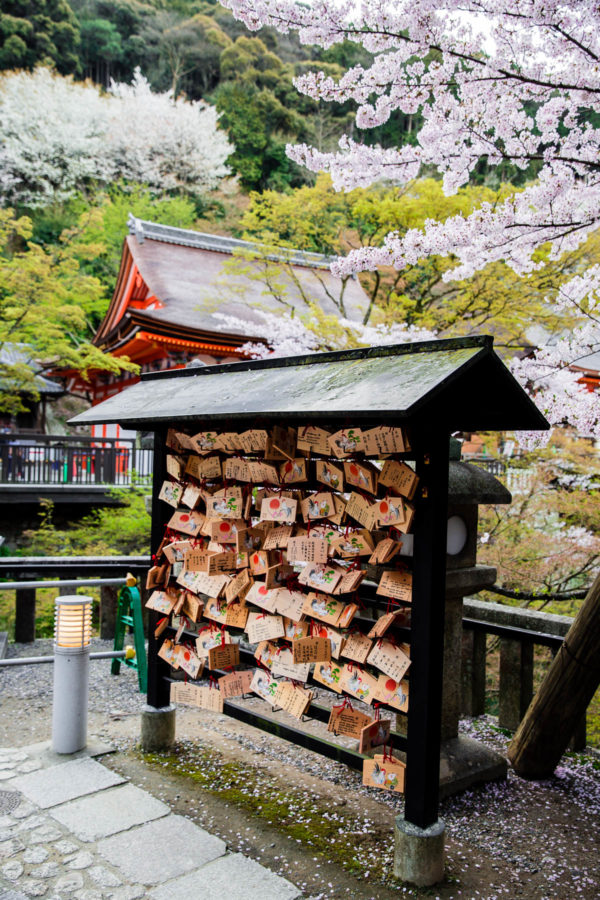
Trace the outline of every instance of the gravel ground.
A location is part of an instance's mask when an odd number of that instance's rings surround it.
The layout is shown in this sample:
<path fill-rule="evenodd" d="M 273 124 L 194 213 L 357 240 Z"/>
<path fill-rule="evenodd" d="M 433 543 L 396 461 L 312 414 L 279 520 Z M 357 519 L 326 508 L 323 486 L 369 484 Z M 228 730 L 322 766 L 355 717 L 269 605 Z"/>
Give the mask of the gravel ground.
<path fill-rule="evenodd" d="M 393 884 L 391 877 L 393 817 L 402 811 L 402 798 L 362 787 L 358 773 L 221 715 L 190 709 L 178 709 L 179 770 L 175 773 L 166 761 L 147 765 L 135 750 L 139 729 L 138 715 L 143 704 L 134 672 L 123 667 L 121 677 L 110 676 L 110 660 L 91 661 L 89 717 L 89 736 L 110 742 L 117 752 L 102 761 L 226 840 L 232 848 L 253 856 L 321 900 L 350 897 L 380 900 L 401 896 L 438 898 L 442 900 L 596 900 L 600 895 L 600 763 L 595 755 L 568 754 L 552 779 L 529 783 L 510 773 L 506 781 L 470 791 L 442 803 L 441 813 L 447 825 L 447 879 L 440 887 L 424 892 Z M 21 746 L 49 739 L 51 726 L 52 665 L 0 669 L 0 746 Z M 294 837 L 288 823 L 269 820 L 250 805 L 258 797 L 271 797 L 275 789 L 278 800 L 285 803 L 296 826 L 315 821 L 315 815 L 334 825 L 353 865 L 351 873 L 339 864 L 339 858 L 320 849 L 315 827 L 315 840 Z M 506 740 L 489 717 L 462 722 L 462 732 L 504 753 Z M 224 761 L 240 767 L 239 804 L 220 802 L 219 791 Z M 34 645 L 11 645 L 9 656 L 51 654 L 51 641 L 39 641 Z M 201 754 L 204 782 L 191 780 Z M 95 641 L 93 649 L 109 649 L 108 642 Z"/>

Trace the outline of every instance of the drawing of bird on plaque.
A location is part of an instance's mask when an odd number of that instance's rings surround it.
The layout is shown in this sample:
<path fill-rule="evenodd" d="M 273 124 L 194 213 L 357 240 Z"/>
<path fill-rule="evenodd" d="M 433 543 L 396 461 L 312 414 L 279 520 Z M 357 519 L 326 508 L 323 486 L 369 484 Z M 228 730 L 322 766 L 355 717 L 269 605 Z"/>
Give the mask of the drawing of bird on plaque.
<path fill-rule="evenodd" d="M 313 518 L 328 517 L 331 508 L 329 503 L 325 500 L 315 500 L 309 497 L 308 502 L 308 517 Z"/>

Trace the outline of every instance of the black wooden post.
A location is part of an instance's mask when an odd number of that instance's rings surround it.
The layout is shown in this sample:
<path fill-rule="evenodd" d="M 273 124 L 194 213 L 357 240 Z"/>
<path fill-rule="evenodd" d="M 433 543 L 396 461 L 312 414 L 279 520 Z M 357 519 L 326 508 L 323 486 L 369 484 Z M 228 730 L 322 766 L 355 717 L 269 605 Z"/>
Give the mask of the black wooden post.
<path fill-rule="evenodd" d="M 21 588 L 16 590 L 15 633 L 15 642 L 29 643 L 35 641 L 36 599 L 36 592 L 35 588 Z"/>
<path fill-rule="evenodd" d="M 411 626 L 411 655 L 405 807 L 405 820 L 423 830 L 437 822 L 438 808 L 442 694 L 448 488 L 448 435 L 436 433 L 419 445 L 416 470 L 421 479 L 418 513 L 414 521 L 413 592 Z"/>
<path fill-rule="evenodd" d="M 100 613 L 99 617 L 100 633 L 100 638 L 104 640 L 113 640 L 115 636 L 115 629 L 118 601 L 118 588 L 113 585 L 102 585 L 100 592 Z"/>
<path fill-rule="evenodd" d="M 148 620 L 148 682 L 147 701 L 149 706 L 160 708 L 168 706 L 170 701 L 170 688 L 166 678 L 170 673 L 170 666 L 157 656 L 163 638 L 157 640 L 154 636 L 154 632 L 161 614 L 150 610 Z M 162 540 L 164 532 L 164 503 L 158 499 L 159 492 L 166 475 L 166 431 L 162 429 L 155 432 L 152 501 L 151 554 L 155 555 Z"/>

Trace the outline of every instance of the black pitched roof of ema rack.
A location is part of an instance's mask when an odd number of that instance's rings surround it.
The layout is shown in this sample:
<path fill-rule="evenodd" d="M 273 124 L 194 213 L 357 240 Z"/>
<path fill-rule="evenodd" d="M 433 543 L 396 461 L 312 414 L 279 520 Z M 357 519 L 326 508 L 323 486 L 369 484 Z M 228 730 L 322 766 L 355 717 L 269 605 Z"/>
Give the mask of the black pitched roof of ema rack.
<path fill-rule="evenodd" d="M 229 364 L 173 370 L 144 375 L 139 383 L 71 419 L 72 424 L 118 423 L 126 427 L 150 430 L 175 422 L 201 420 L 207 423 L 227 420 L 232 426 L 255 421 L 336 422 L 350 417 L 355 423 L 425 420 L 447 430 L 547 430 L 549 424 L 494 351 L 492 337 L 479 337 L 382 346 L 301 356 L 237 362 Z"/>

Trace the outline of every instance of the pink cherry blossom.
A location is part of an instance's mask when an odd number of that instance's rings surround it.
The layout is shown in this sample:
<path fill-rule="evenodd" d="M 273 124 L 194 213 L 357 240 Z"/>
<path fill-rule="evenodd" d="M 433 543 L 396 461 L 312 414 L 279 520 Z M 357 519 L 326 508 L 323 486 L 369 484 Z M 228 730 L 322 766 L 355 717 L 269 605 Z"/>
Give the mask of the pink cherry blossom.
<path fill-rule="evenodd" d="M 303 144 L 288 147 L 289 157 L 315 171 L 328 171 L 338 191 L 383 181 L 404 184 L 417 176 L 424 165 L 438 169 L 448 195 L 466 184 L 483 158 L 491 168 L 507 162 L 525 171 L 532 163 L 540 167 L 536 179 L 495 206 L 486 204 L 468 215 L 428 221 L 424 227 L 387 235 L 381 246 L 356 249 L 331 266 L 341 276 L 391 264 L 400 269 L 430 255 L 453 255 L 458 265 L 446 273 L 447 280 L 466 278 L 495 260 L 503 260 L 518 273 L 527 273 L 543 265 L 534 252 L 548 244 L 552 259 L 579 246 L 600 224 L 600 128 L 596 124 L 600 106 L 600 6 L 591 0 L 365 0 L 358 2 L 316 0 L 304 5 L 292 0 L 221 0 L 253 31 L 266 24 L 284 32 L 295 30 L 301 42 L 327 48 L 346 40 L 361 43 L 372 55 L 371 65 L 350 67 L 339 80 L 318 71 L 296 78 L 297 90 L 323 101 L 355 101 L 358 130 L 384 124 L 395 110 L 423 117 L 416 145 L 383 149 L 343 137 L 336 152 L 325 153 Z M 565 309 L 576 309 L 583 322 L 552 347 L 542 347 L 533 359 L 514 363 L 513 372 L 528 387 L 553 423 L 569 422 L 586 433 L 600 435 L 597 397 L 585 392 L 567 365 L 600 347 L 600 332 L 596 318 L 600 273 L 596 265 L 564 286 L 559 303 Z"/>

